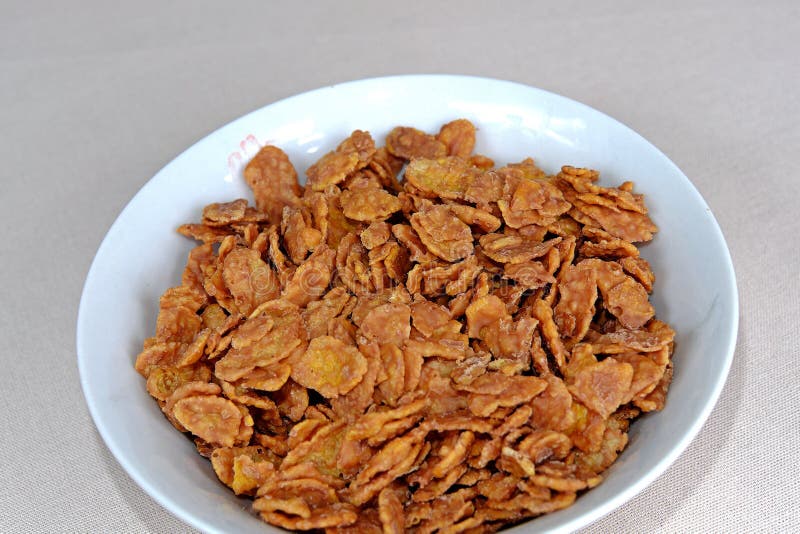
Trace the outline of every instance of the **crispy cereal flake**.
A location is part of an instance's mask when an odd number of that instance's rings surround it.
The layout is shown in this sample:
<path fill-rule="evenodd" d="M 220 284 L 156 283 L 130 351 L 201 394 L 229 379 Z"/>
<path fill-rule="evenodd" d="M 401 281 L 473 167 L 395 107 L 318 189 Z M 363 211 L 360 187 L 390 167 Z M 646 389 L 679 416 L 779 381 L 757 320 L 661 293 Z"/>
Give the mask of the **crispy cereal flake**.
<path fill-rule="evenodd" d="M 446 261 L 454 261 L 462 259 L 471 254 L 473 250 L 472 234 L 468 226 L 458 219 L 448 207 L 443 205 L 434 205 L 414 214 L 410 219 L 411 225 L 418 234 L 420 239 L 429 251 Z"/>
<path fill-rule="evenodd" d="M 173 407 L 174 416 L 185 428 L 207 442 L 224 446 L 232 446 L 236 439 L 242 419 L 242 415 L 236 406 L 230 401 L 221 397 L 205 396 L 194 396 L 181 399 Z"/>
<path fill-rule="evenodd" d="M 411 127 L 404 127 L 400 126 L 393 129 L 387 137 L 386 142 L 387 148 L 389 152 L 402 159 L 423 158 L 432 158 L 443 157 L 447 151 L 446 145 L 433 136 Z"/>
<path fill-rule="evenodd" d="M 292 377 L 297 383 L 317 391 L 326 398 L 330 398 L 347 393 L 360 382 L 367 370 L 367 362 L 363 355 L 355 347 L 346 345 L 338 339 L 328 336 L 321 336 L 312 340 L 303 355 L 292 362 Z"/>
<path fill-rule="evenodd" d="M 247 165 L 244 171 L 245 179 L 252 189 L 255 197 L 256 207 L 269 215 L 269 220 L 274 222 L 279 221 L 284 206 L 295 206 L 299 204 L 299 200 L 302 190 L 297 180 L 297 173 L 286 154 L 277 147 L 268 145 L 262 148 Z"/>
<path fill-rule="evenodd" d="M 340 199 L 345 216 L 358 221 L 369 222 L 373 222 L 382 221 L 388 218 L 391 214 L 400 210 L 401 204 L 397 197 L 382 189 L 364 188 L 351 190 L 342 192 Z"/>

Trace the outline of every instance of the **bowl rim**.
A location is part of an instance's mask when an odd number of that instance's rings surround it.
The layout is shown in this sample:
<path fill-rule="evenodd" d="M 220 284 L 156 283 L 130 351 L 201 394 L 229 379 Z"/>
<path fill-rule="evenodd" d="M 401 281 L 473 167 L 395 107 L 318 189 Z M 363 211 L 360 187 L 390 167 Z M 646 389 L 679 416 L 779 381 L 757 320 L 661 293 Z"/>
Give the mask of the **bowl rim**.
<path fill-rule="evenodd" d="M 739 325 L 739 297 L 735 272 L 729 248 L 719 224 L 705 200 L 689 178 L 660 149 L 624 123 L 590 106 L 565 96 L 519 82 L 488 77 L 453 74 L 402 74 L 352 80 L 312 89 L 274 101 L 233 119 L 203 136 L 170 160 L 148 179 L 128 201 L 108 229 L 96 251 L 82 287 L 76 323 L 76 341 L 77 361 L 82 391 L 95 427 L 109 450 L 126 473 L 142 489 L 171 515 L 204 532 L 220 532 L 216 527 L 207 523 L 154 487 L 124 455 L 102 421 L 92 387 L 87 377 L 87 353 L 85 336 L 87 332 L 86 315 L 87 288 L 96 274 L 98 259 L 108 245 L 109 237 L 129 210 L 137 197 L 146 189 L 153 186 L 155 179 L 173 162 L 183 157 L 216 133 L 269 107 L 311 97 L 333 89 L 344 90 L 359 85 L 400 83 L 429 80 L 447 81 L 454 83 L 487 83 L 527 90 L 534 94 L 565 103 L 614 123 L 649 147 L 672 170 L 686 181 L 690 191 L 708 212 L 711 229 L 722 245 L 724 264 L 716 266 L 724 270 L 728 283 L 726 289 L 732 301 L 724 324 L 730 324 L 731 334 L 719 352 L 724 355 L 721 368 L 697 417 L 667 454 L 633 483 L 599 505 L 565 521 L 550 532 L 570 532 L 593 523 L 617 509 L 637 495 L 668 469 L 687 448 L 701 430 L 718 401 L 730 371 L 736 347 Z M 511 530 L 517 530 L 526 527 L 524 523 Z"/>

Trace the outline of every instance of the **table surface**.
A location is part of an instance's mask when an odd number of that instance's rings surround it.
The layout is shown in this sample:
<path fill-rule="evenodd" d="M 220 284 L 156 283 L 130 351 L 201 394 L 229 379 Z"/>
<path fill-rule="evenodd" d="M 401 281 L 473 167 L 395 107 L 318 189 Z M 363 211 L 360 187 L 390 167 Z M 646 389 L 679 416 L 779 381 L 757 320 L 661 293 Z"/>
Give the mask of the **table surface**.
<path fill-rule="evenodd" d="M 83 281 L 99 242 L 123 206 L 156 171 L 195 140 L 242 114 L 292 94 L 346 80 L 401 73 L 459 73 L 515 80 L 568 96 L 621 120 L 659 147 L 689 176 L 712 208 L 726 236 L 736 268 L 741 302 L 741 324 L 734 362 L 721 399 L 698 437 L 668 471 L 630 502 L 587 529 L 596 532 L 774 532 L 800 529 L 799 344 L 793 337 L 800 314 L 800 248 L 796 220 L 800 191 L 796 160 L 800 146 L 800 44 L 800 2 L 766 2 L 424 2 L 387 5 L 377 2 L 299 2 L 283 4 L 239 0 L 233 3 L 191 2 L 3 2 L 0 6 L 0 155 L 2 170 L 0 321 L 3 369 L 0 403 L 4 410 L 0 447 L 0 532 L 191 532 L 136 486 L 110 455 L 91 421 L 80 389 L 74 342 L 77 309 Z"/>

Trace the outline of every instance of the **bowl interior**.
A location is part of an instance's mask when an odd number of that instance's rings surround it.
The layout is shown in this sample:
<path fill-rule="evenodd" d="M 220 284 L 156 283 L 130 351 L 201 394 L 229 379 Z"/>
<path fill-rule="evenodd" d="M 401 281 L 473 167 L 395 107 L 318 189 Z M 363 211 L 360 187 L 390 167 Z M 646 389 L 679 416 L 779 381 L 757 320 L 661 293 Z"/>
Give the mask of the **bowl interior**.
<path fill-rule="evenodd" d="M 405 76 L 352 82 L 302 94 L 255 111 L 212 133 L 176 158 L 147 183 L 121 213 L 103 241 L 87 277 L 80 308 L 77 335 L 79 365 L 84 393 L 98 429 L 114 456 L 140 486 L 176 516 L 204 531 L 264 532 L 272 529 L 249 512 L 249 501 L 236 498 L 218 482 L 209 464 L 165 419 L 132 366 L 142 342 L 154 329 L 160 293 L 177 283 L 192 243 L 173 231 L 181 223 L 198 220 L 206 203 L 252 197 L 240 174 L 244 165 L 263 144 L 277 144 L 289 154 L 299 173 L 356 128 L 369 130 L 379 142 L 394 125 L 403 124 L 434 132 L 446 121 L 465 116 L 479 127 L 476 150 L 503 164 L 532 156 L 547 171 L 556 171 L 563 163 L 600 169 L 603 185 L 634 180 L 661 232 L 642 250 L 657 276 L 653 299 L 658 315 L 677 330 L 674 379 L 665 410 L 646 416 L 632 427 L 629 445 L 601 485 L 580 497 L 572 507 L 519 526 L 515 529 L 570 530 L 592 522 L 632 497 L 670 465 L 695 435 L 715 403 L 730 367 L 737 326 L 737 295 L 731 262 L 722 234 L 706 203 L 678 168 L 638 134 L 601 113 L 565 98 L 511 82 L 455 76 Z"/>

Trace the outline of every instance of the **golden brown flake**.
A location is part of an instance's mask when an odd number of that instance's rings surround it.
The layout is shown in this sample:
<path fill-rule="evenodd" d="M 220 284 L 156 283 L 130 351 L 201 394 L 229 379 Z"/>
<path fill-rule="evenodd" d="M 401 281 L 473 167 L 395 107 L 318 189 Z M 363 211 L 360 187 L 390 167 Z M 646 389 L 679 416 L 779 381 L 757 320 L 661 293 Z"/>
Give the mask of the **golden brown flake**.
<path fill-rule="evenodd" d="M 357 348 L 346 345 L 339 340 L 328 335 L 312 339 L 303 355 L 292 362 L 292 379 L 304 386 L 315 390 L 325 397 L 329 398 L 345 394 L 355 387 L 367 371 L 367 361 Z"/>
<path fill-rule="evenodd" d="M 405 172 L 406 190 L 409 184 L 428 197 L 439 197 L 443 199 L 455 199 L 476 201 L 469 191 L 479 195 L 481 179 L 481 172 L 466 161 L 459 158 L 448 157 L 437 159 L 414 159 L 408 165 Z"/>
<path fill-rule="evenodd" d="M 293 274 L 291 278 L 286 284 L 282 295 L 284 299 L 298 306 L 304 306 L 312 301 L 320 298 L 326 291 L 333 275 L 334 263 L 336 252 L 326 246 L 321 245 L 312 254 Z"/>
<path fill-rule="evenodd" d="M 223 227 L 221 228 L 209 226 L 201 224 L 185 224 L 178 227 L 177 230 L 180 234 L 195 240 L 200 241 L 206 244 L 218 243 L 232 234 L 229 229 Z"/>
<path fill-rule="evenodd" d="M 570 390 L 574 396 L 589 408 L 606 418 L 612 414 L 624 401 L 630 389 L 633 376 L 633 368 L 630 364 L 611 358 L 607 358 L 600 362 L 590 364 L 579 370 L 571 381 Z"/>
<path fill-rule="evenodd" d="M 540 261 L 528 261 L 520 263 L 509 263 L 504 265 L 503 273 L 505 277 L 515 281 L 519 285 L 527 289 L 536 289 L 555 282 L 556 280 Z M 557 249 L 549 249 L 552 251 Z"/>
<path fill-rule="evenodd" d="M 365 248 L 371 250 L 387 242 L 392 234 L 390 224 L 380 221 L 371 223 L 360 235 L 361 241 Z"/>
<path fill-rule="evenodd" d="M 180 368 L 174 367 L 158 367 L 154 368 L 147 378 L 146 386 L 149 393 L 155 398 L 162 401 L 166 401 L 174 392 L 178 388 L 183 385 L 192 382 L 209 382 L 211 379 L 211 373 L 207 366 L 201 365 L 185 367 Z"/>
<path fill-rule="evenodd" d="M 368 338 L 376 341 L 381 344 L 390 344 L 396 347 L 401 346 L 410 334 L 410 308 L 406 304 L 396 303 L 388 303 L 373 308 L 366 316 L 360 325 L 361 333 Z"/>
<path fill-rule="evenodd" d="M 471 206 L 459 204 L 449 204 L 451 211 L 464 223 L 477 228 L 485 232 L 495 232 L 502 224 L 500 219 L 492 214 L 482 209 L 476 208 Z"/>
<path fill-rule="evenodd" d="M 351 173 L 366 166 L 375 151 L 374 142 L 367 132 L 356 130 L 351 136 L 340 144 L 335 151 L 329 152 L 307 170 L 308 184 L 313 191 L 323 191 L 330 186 L 338 184 L 343 181 Z"/>
<path fill-rule="evenodd" d="M 224 203 L 213 203 L 208 205 L 203 209 L 202 220 L 203 224 L 210 226 L 223 226 L 243 220 L 246 214 L 247 202 L 245 199 L 238 199 L 233 201 Z"/>
<path fill-rule="evenodd" d="M 442 126 L 436 138 L 445 145 L 449 156 L 456 156 L 467 160 L 472 154 L 475 144 L 475 140 L 476 128 L 471 122 L 465 119 L 457 119 Z"/>
<path fill-rule="evenodd" d="M 378 497 L 378 507 L 380 521 L 382 526 L 382 530 L 384 534 L 399 534 L 403 532 L 405 523 L 404 518 L 403 504 L 398 496 L 398 492 L 390 488 L 385 488 L 380 493 Z"/>
<path fill-rule="evenodd" d="M 190 396 L 177 401 L 172 410 L 175 418 L 188 430 L 208 443 L 216 444 L 229 447 L 234 445 L 242 419 L 240 411 L 231 401 L 220 397 L 208 396 Z"/>
<path fill-rule="evenodd" d="M 398 126 L 389 133 L 386 139 L 386 146 L 389 152 L 397 157 L 409 160 L 413 158 L 439 158 L 445 156 L 447 149 L 446 145 L 433 136 L 411 127 Z"/>
<path fill-rule="evenodd" d="M 292 421 L 299 421 L 303 416 L 309 404 L 308 390 L 290 379 L 281 388 L 271 396 L 274 399 L 280 414 Z"/>
<path fill-rule="evenodd" d="M 243 315 L 248 315 L 259 305 L 276 297 L 281 292 L 277 277 L 271 267 L 261 259 L 257 252 L 249 248 L 237 247 L 225 257 L 222 275 L 226 285 L 234 299 L 237 308 Z"/>
<path fill-rule="evenodd" d="M 473 250 L 472 234 L 469 227 L 457 218 L 447 205 L 430 205 L 410 217 L 411 225 L 428 250 L 443 260 L 453 262 L 464 258 L 471 254 Z"/>
<path fill-rule="evenodd" d="M 533 317 L 537 319 L 539 323 L 541 334 L 555 360 L 556 365 L 558 369 L 563 370 L 566 363 L 566 356 L 567 352 L 564 346 L 564 343 L 559 335 L 556 325 L 553 319 L 553 310 L 544 300 L 537 300 L 534 304 L 532 310 Z"/>
<path fill-rule="evenodd" d="M 493 233 L 482 236 L 479 240 L 482 252 L 495 261 L 502 263 L 521 263 L 544 256 L 549 249 L 559 243 L 562 238 L 558 237 L 542 242 L 537 242 L 520 234 L 499 234 Z"/>
<path fill-rule="evenodd" d="M 615 236 L 630 242 L 646 242 L 651 240 L 658 229 L 652 222 L 647 215 L 638 212 L 611 208 L 603 205 L 589 204 L 577 198 L 570 199 L 575 208 L 598 223 L 605 230 Z"/>
<path fill-rule="evenodd" d="M 560 274 L 559 293 L 559 300 L 554 310 L 554 318 L 560 334 L 564 339 L 565 346 L 570 347 L 576 343 L 581 341 L 588 331 L 592 320 L 595 314 L 595 303 L 597 299 L 597 289 L 596 282 L 597 272 L 593 269 L 585 269 L 569 264 Z"/>
<path fill-rule="evenodd" d="M 631 276 L 643 286 L 648 293 L 652 292 L 655 280 L 655 276 L 649 264 L 644 258 L 638 257 L 624 257 L 619 260 L 619 264 L 623 267 L 624 271 Z"/>
<path fill-rule="evenodd" d="M 245 167 L 244 176 L 246 181 L 253 191 L 257 208 L 267 213 L 271 222 L 276 222 L 280 220 L 283 208 L 287 206 L 293 207 L 299 205 L 302 190 L 297 180 L 297 173 L 286 154 L 277 147 L 268 145 L 262 148 Z"/>
<path fill-rule="evenodd" d="M 343 191 L 340 197 L 344 215 L 351 219 L 366 222 L 371 222 L 382 221 L 386 219 L 393 213 L 400 210 L 401 204 L 397 197 L 389 193 L 382 189 L 364 188 L 359 189 Z"/>
<path fill-rule="evenodd" d="M 675 333 L 667 326 L 660 328 L 651 328 L 659 321 L 653 321 L 647 329 L 635 330 L 624 328 L 617 328 L 601 335 L 591 332 L 591 348 L 594 353 L 617 354 L 632 351 L 651 353 L 659 351 L 672 342 Z"/>
<path fill-rule="evenodd" d="M 291 260 L 296 264 L 300 264 L 305 259 L 309 252 L 318 246 L 322 239 L 322 233 L 311 225 L 311 215 L 306 211 L 285 207 L 283 211 L 281 223 L 281 231 L 283 235 L 284 246 Z"/>

